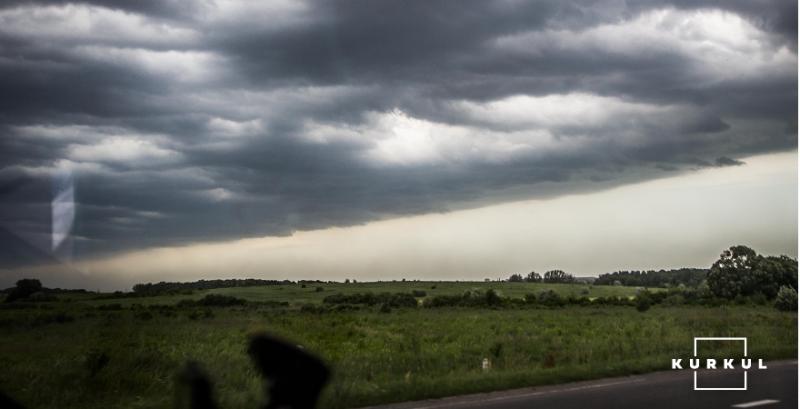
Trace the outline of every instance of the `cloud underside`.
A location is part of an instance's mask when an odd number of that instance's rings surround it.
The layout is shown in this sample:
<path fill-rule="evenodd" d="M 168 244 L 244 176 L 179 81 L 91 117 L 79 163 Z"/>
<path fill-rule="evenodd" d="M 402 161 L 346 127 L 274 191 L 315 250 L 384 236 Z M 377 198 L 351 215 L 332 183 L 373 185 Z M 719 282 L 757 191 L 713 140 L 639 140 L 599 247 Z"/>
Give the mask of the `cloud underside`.
<path fill-rule="evenodd" d="M 0 9 L 0 210 L 0 225 L 14 235 L 47 248 L 53 237 L 53 201 L 65 182 L 74 187 L 75 221 L 70 224 L 73 250 L 80 255 L 232 238 L 290 234 L 294 231 L 358 224 L 384 218 L 444 211 L 473 204 L 581 192 L 701 167 L 742 165 L 738 158 L 759 153 L 795 149 L 797 126 L 797 10 L 794 1 L 669 2 L 601 1 L 590 3 L 500 1 L 388 2 L 372 1 L 336 2 L 281 1 L 255 5 L 248 2 L 91 2 L 63 5 L 58 2 L 9 2 Z"/>

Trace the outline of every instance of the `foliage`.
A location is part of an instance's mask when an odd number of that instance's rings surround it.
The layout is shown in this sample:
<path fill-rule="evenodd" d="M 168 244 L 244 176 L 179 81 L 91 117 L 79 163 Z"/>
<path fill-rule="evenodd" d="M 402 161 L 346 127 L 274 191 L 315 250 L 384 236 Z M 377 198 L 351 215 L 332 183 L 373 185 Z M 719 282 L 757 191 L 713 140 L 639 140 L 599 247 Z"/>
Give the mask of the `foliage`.
<path fill-rule="evenodd" d="M 571 283 L 575 282 L 575 278 L 570 274 L 568 274 L 561 270 L 552 270 L 546 272 L 543 277 L 542 281 L 545 283 Z"/>
<path fill-rule="evenodd" d="M 167 309 L 163 306 L 148 308 L 154 318 L 142 321 L 133 317 L 145 307 L 99 312 L 95 307 L 97 300 L 55 303 L 54 311 L 0 309 L 0 321 L 8 319 L 30 322 L 43 313 L 77 317 L 74 321 L 4 327 L 0 341 L 0 381 L 4 391 L 29 407 L 56 407 L 66 409 L 88 408 L 171 407 L 175 373 L 189 359 L 198 360 L 215 379 L 220 407 L 253 407 L 264 386 L 244 352 L 247 332 L 264 328 L 326 358 L 336 374 L 323 394 L 320 409 L 359 407 L 406 400 L 430 398 L 663 370 L 677 350 L 691 355 L 691 336 L 701 333 L 710 336 L 726 336 L 732 333 L 748 334 L 754 356 L 770 359 L 795 358 L 797 353 L 797 315 L 759 306 L 691 307 L 654 307 L 642 315 L 629 306 L 567 307 L 555 309 L 414 308 L 384 315 L 375 309 L 331 311 L 321 314 L 289 308 L 278 312 L 255 303 L 244 309 L 217 309 L 207 316 L 201 307 L 173 307 L 179 314 L 168 317 L 155 312 Z M 492 371 L 482 372 L 479 365 L 486 356 L 492 360 Z M 276 289 L 264 287 L 261 294 L 278 294 Z"/>
<path fill-rule="evenodd" d="M 196 305 L 209 307 L 216 306 L 222 307 L 243 305 L 247 303 L 247 301 L 236 297 L 218 294 L 209 294 L 198 300 L 182 300 L 179 304 L 183 306 L 191 306 Z"/>
<path fill-rule="evenodd" d="M 785 256 L 776 257 L 759 255 L 751 248 L 739 245 L 730 247 L 721 254 L 719 259 L 712 266 L 707 279 L 710 290 L 717 296 L 731 300 L 739 296 L 750 296 L 760 293 L 770 299 L 775 298 L 781 286 L 795 287 L 797 280 L 797 261 Z"/>
<path fill-rule="evenodd" d="M 652 298 L 648 292 L 641 292 L 636 298 L 636 307 L 637 311 L 642 312 L 649 310 L 652 304 Z"/>
<path fill-rule="evenodd" d="M 542 282 L 542 278 L 540 274 L 536 273 L 535 271 L 531 271 L 525 278 L 525 281 L 531 283 L 537 283 Z"/>
<path fill-rule="evenodd" d="M 798 307 L 798 298 L 797 291 L 790 287 L 782 286 L 779 291 L 776 298 L 775 303 L 775 308 L 782 311 L 797 311 Z"/>
<path fill-rule="evenodd" d="M 138 295 L 148 295 L 175 294 L 189 290 L 200 290 L 220 288 L 241 287 L 267 286 L 274 285 L 284 285 L 293 284 L 293 282 L 288 280 L 239 279 L 216 279 L 214 280 L 200 280 L 193 282 L 166 282 L 137 284 L 133 286 L 133 292 Z"/>
<path fill-rule="evenodd" d="M 552 307 L 558 307 L 566 305 L 566 300 L 557 293 L 551 290 L 547 290 L 540 293 L 536 298 L 536 302 L 542 305 Z"/>
<path fill-rule="evenodd" d="M 524 282 L 522 275 L 518 274 L 515 273 L 510 276 L 508 280 L 510 282 Z"/>
<path fill-rule="evenodd" d="M 37 279 L 21 279 L 16 282 L 16 286 L 10 290 L 4 302 L 12 302 L 16 300 L 27 298 L 36 293 L 41 292 L 43 288 L 41 282 Z"/>
<path fill-rule="evenodd" d="M 681 284 L 694 287 L 700 284 L 706 277 L 709 269 L 685 268 L 666 270 L 630 271 L 619 271 L 611 273 L 602 274 L 593 283 L 597 285 L 614 285 L 619 281 L 619 285 L 641 287 L 661 287 L 676 286 Z"/>
<path fill-rule="evenodd" d="M 507 299 L 501 297 L 495 290 L 491 289 L 484 291 L 476 289 L 466 291 L 460 295 L 440 295 L 431 297 L 426 299 L 423 305 L 429 308 L 434 308 L 458 306 L 463 307 L 496 307 L 504 305 Z"/>
<path fill-rule="evenodd" d="M 377 294 L 368 292 L 364 293 L 344 294 L 340 293 L 328 296 L 323 299 L 323 303 L 328 304 L 362 304 L 372 306 L 382 304 L 391 307 L 399 308 L 402 307 L 417 307 L 418 304 L 416 299 L 412 294 L 404 293 L 379 293 Z"/>
<path fill-rule="evenodd" d="M 542 276 L 533 271 L 529 273 L 524 277 L 520 274 L 516 273 L 511 275 L 507 281 L 514 283 L 520 283 L 524 282 L 533 283 L 537 283 L 541 282 L 546 283 L 573 283 L 577 280 L 570 274 L 568 274 L 561 270 L 552 270 L 547 272 Z"/>

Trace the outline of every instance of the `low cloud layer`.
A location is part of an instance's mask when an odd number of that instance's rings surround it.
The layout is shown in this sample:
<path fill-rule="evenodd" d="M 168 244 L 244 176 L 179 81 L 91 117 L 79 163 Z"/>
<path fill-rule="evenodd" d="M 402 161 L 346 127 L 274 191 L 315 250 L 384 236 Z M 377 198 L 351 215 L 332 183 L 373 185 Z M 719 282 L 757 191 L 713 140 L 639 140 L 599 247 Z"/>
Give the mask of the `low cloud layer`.
<path fill-rule="evenodd" d="M 586 191 L 703 167 L 741 165 L 738 157 L 797 148 L 797 4 L 785 1 L 629 2 L 412 1 L 399 3 L 369 0 L 340 2 L 275 1 L 263 4 L 236 1 L 196 2 L 6 2 L 0 9 L 0 225 L 4 242 L 17 238 L 39 250 L 85 256 L 146 247 L 274 235 L 454 209 L 471 205 Z M 69 248 L 63 250 L 53 228 L 69 228 Z M 73 198 L 74 208 L 53 204 L 57 196 Z M 0 263 L 10 267 L 21 258 L 7 255 Z M 74 223 L 60 221 L 74 213 Z"/>

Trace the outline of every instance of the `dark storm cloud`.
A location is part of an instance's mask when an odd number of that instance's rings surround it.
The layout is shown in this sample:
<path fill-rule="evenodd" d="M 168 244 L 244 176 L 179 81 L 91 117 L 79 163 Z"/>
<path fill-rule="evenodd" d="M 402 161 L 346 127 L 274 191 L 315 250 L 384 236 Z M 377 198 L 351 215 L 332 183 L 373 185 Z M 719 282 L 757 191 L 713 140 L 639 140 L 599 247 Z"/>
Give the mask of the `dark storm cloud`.
<path fill-rule="evenodd" d="M 162 2 L 6 2 L 0 10 L 0 187 L 3 229 L 37 248 L 52 252 L 54 179 L 66 174 L 75 181 L 75 221 L 72 227 L 71 251 L 80 256 L 157 246 L 266 235 L 286 235 L 298 230 L 352 225 L 385 218 L 444 211 L 465 206 L 591 190 L 700 167 L 742 165 L 736 157 L 795 148 L 797 124 L 796 2 L 705 1 L 701 2 L 431 1 L 385 2 L 372 0 L 312 3 Z"/>

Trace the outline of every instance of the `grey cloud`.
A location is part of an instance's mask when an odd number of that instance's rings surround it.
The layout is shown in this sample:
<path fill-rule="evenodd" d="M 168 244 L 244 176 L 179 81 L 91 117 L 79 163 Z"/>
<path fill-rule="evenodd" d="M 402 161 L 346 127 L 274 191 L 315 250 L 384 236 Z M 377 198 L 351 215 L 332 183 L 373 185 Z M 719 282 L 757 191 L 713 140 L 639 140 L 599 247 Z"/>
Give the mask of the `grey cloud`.
<path fill-rule="evenodd" d="M 182 8 L 171 2 L 92 2 L 75 4 L 119 10 L 163 25 L 192 30 L 199 38 L 186 42 L 165 37 L 156 42 L 134 38 L 58 39 L 23 32 L 0 34 L 0 191 L 3 229 L 40 249 L 49 247 L 53 173 L 73 172 L 77 202 L 72 252 L 80 257 L 156 246 L 269 235 L 285 235 L 300 230 L 352 225 L 379 219 L 432 212 L 515 199 L 593 190 L 705 166 L 741 165 L 737 157 L 796 148 L 796 2 L 637 2 L 601 1 L 578 3 L 559 1 L 523 2 L 446 1 L 382 2 L 317 2 L 301 12 L 301 24 L 283 23 L 272 15 L 255 16 L 239 24 L 215 21 L 213 8 L 200 2 Z M 569 48 L 566 37 L 598 26 L 630 21 L 648 10 L 727 10 L 751 22 L 770 37 L 765 53 L 789 44 L 791 58 L 764 74 L 698 82 L 698 55 L 670 48 L 628 54 L 608 47 Z M 478 117 L 460 108 L 465 102 L 479 106 L 515 96 L 594 95 L 644 109 L 585 121 L 518 123 Z M 378 164 L 366 159 L 386 136 L 379 122 L 396 109 L 417 120 L 454 128 L 454 142 L 475 147 L 437 157 Z M 493 138 L 515 140 L 520 132 L 547 131 L 555 147 L 531 147 L 509 156 L 492 157 Z M 97 52 L 146 49 L 155 53 L 140 65 L 113 59 L 93 59 L 80 52 L 81 45 L 100 47 Z M 500 39 L 547 32 L 553 38 L 533 50 L 499 47 Z M 186 82 L 194 63 L 183 52 L 203 53 L 220 59 L 209 65 L 210 79 Z M 56 7 L 61 2 L 7 2 L 1 12 L 17 7 Z M 124 141 L 128 157 L 100 143 L 109 137 Z M 183 63 L 187 72 L 150 70 Z M 176 152 L 166 160 L 155 160 L 159 152 Z"/>
<path fill-rule="evenodd" d="M 718 157 L 715 161 L 715 165 L 719 167 L 732 166 L 738 166 L 745 165 L 745 162 L 727 157 L 723 156 L 722 157 Z"/>

